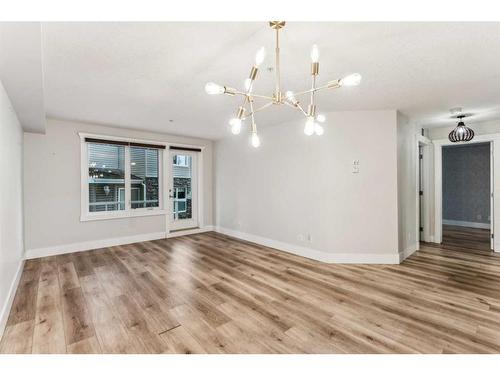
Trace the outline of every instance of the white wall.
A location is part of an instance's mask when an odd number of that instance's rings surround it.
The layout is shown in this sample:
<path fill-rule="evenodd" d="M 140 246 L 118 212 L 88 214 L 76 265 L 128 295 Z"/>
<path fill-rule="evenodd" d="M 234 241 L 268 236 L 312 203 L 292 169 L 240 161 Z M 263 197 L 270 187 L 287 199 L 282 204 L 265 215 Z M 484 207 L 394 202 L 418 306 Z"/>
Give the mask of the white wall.
<path fill-rule="evenodd" d="M 199 139 L 144 132 L 61 120 L 48 119 L 46 135 L 24 133 L 24 171 L 25 189 L 24 193 L 25 215 L 25 244 L 28 256 L 49 251 L 80 250 L 87 248 L 97 241 L 132 237 L 144 240 L 166 232 L 166 219 L 165 215 L 80 222 L 80 139 L 77 132 L 82 132 L 188 144 L 205 146 L 203 171 L 204 191 L 203 201 L 204 225 L 213 225 L 213 220 L 212 141 Z"/>
<path fill-rule="evenodd" d="M 0 204 L 0 338 L 3 332 L 17 285 L 18 277 L 22 268 L 24 249 L 23 243 L 22 194 L 23 189 L 22 180 L 22 154 L 23 144 L 22 129 L 3 86 L 0 81 Z"/>
<path fill-rule="evenodd" d="M 416 198 L 417 190 L 416 186 L 417 178 L 417 150 L 416 131 L 415 126 L 411 123 L 407 117 L 398 112 L 397 115 L 397 123 L 398 177 L 398 227 L 399 249 L 403 254 L 404 259 L 416 250 L 418 241 L 417 232 L 417 213 Z"/>
<path fill-rule="evenodd" d="M 397 162 L 397 112 L 389 111 L 336 112 L 327 114 L 327 122 L 324 135 L 307 137 L 303 133 L 303 118 L 294 122 L 269 127 L 259 132 L 262 144 L 258 150 L 249 145 L 247 132 L 218 141 L 215 148 L 216 184 L 216 223 L 224 232 L 324 261 L 343 262 L 394 263 L 399 262 L 398 247 L 398 185 Z M 359 160 L 360 173 L 352 174 L 352 160 Z M 307 240 L 309 234 L 312 241 Z"/>

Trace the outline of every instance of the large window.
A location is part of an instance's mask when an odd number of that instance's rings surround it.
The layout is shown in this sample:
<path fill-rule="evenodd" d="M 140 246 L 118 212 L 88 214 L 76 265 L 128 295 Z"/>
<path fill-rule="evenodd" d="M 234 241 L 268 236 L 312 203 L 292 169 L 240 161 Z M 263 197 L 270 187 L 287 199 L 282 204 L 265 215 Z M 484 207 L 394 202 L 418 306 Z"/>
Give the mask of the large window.
<path fill-rule="evenodd" d="M 130 147 L 131 172 L 130 177 L 132 186 L 131 189 L 131 208 L 134 209 L 140 208 L 159 207 L 159 153 L 158 149 L 153 149 L 138 147 Z"/>
<path fill-rule="evenodd" d="M 143 144 L 121 141 L 108 141 L 90 138 L 82 138 L 82 161 L 87 165 L 83 171 L 82 182 L 82 202 L 82 220 L 105 218 L 161 213 L 162 208 L 161 191 L 162 193 L 161 167 L 163 151 L 161 146 Z"/>
<path fill-rule="evenodd" d="M 120 190 L 124 191 L 125 183 L 125 147 L 121 145 L 87 143 L 88 157 L 88 186 L 89 212 L 95 212 L 125 210 L 125 199 L 124 195 L 120 194 Z"/>

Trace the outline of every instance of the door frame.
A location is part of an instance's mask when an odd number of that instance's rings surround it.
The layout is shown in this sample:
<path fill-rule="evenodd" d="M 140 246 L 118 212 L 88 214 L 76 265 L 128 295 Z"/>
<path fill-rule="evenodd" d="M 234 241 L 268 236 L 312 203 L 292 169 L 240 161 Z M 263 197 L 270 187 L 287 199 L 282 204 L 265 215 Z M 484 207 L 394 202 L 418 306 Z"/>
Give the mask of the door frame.
<path fill-rule="evenodd" d="M 165 219 L 165 223 L 167 238 L 172 232 L 183 231 L 190 231 L 194 228 L 184 229 L 176 229 L 172 227 L 171 212 L 171 200 L 169 192 L 170 186 L 170 182 L 172 178 L 172 163 L 170 159 L 171 152 L 170 148 L 171 146 L 188 148 L 200 149 L 201 151 L 196 151 L 197 156 L 196 171 L 195 170 L 197 181 L 197 191 L 196 195 L 197 199 L 197 214 L 198 228 L 200 229 L 204 228 L 204 178 L 203 180 L 205 146 L 179 143 L 167 143 L 165 152 L 163 154 L 163 163 L 165 171 L 163 184 L 164 186 L 165 208 L 166 212 Z"/>
<path fill-rule="evenodd" d="M 420 177 L 423 181 L 422 186 L 423 191 L 422 202 L 422 208 L 423 226 L 422 237 L 424 242 L 432 242 L 432 238 L 430 234 L 431 225 L 430 221 L 431 217 L 430 210 L 431 184 L 430 173 L 431 175 L 432 145 L 432 141 L 423 135 L 417 134 L 415 155 L 416 165 L 415 195 L 416 199 L 416 247 L 418 251 L 420 248 L 420 207 L 421 203 L 420 190 Z M 422 170 L 420 171 L 420 159 L 419 147 L 422 147 L 422 153 L 423 157 L 422 162 Z M 422 177 L 420 174 L 422 171 Z"/>
<path fill-rule="evenodd" d="M 495 160 L 500 160 L 500 133 L 492 134 L 478 135 L 472 140 L 466 143 L 483 143 L 490 142 L 490 171 L 490 176 L 491 182 L 490 187 L 491 191 L 490 197 L 492 201 L 490 204 L 492 208 L 490 234 L 500 233 L 500 201 L 493 198 L 500 193 L 500 163 L 495 163 Z M 457 145 L 447 139 L 433 140 L 434 148 L 434 243 L 442 243 L 442 147 L 445 146 Z M 496 252 L 500 252 L 500 240 L 494 236 L 492 243 L 492 250 Z"/>

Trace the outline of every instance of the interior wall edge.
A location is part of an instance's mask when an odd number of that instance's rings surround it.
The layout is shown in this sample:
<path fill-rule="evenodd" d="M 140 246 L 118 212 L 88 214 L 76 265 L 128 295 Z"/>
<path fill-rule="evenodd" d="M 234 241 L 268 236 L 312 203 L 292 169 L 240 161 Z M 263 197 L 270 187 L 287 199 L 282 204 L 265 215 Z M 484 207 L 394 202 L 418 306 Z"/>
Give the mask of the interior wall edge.
<path fill-rule="evenodd" d="M 418 250 L 418 244 L 416 243 L 414 243 L 412 244 L 403 250 L 399 252 L 399 263 L 403 262 L 404 260 L 413 254 Z"/>
<path fill-rule="evenodd" d="M 18 288 L 24 266 L 25 260 L 23 259 L 19 264 L 14 278 L 9 289 L 9 293 L 7 298 L 5 302 L 0 311 L 0 340 L 1 340 L 6 327 L 6 326 L 15 295 Z"/>
<path fill-rule="evenodd" d="M 2 173 L 0 177 L 0 335 L 3 334 L 7 319 L 19 281 L 20 275 L 22 274 L 25 244 L 23 238 L 23 163 L 22 159 L 23 151 L 23 130 L 17 114 L 2 81 L 0 81 L 0 169 Z"/>

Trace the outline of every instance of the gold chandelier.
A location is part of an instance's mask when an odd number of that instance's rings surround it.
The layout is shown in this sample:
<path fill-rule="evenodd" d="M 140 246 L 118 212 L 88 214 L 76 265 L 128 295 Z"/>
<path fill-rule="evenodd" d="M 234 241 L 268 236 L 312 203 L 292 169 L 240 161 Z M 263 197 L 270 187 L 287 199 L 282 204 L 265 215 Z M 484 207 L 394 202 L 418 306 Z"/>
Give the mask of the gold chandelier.
<path fill-rule="evenodd" d="M 237 112 L 236 117 L 231 119 L 229 122 L 233 134 L 240 134 L 243 120 L 251 118 L 251 145 L 255 147 L 260 147 L 260 140 L 257 133 L 257 127 L 254 114 L 273 105 L 280 105 L 284 104 L 301 112 L 306 118 L 304 133 L 309 136 L 314 134 L 318 135 L 322 135 L 325 129 L 319 124 L 325 122 L 325 116 L 320 114 L 316 115 L 315 94 L 318 90 L 329 89 L 334 89 L 345 86 L 355 86 L 359 84 L 361 80 L 361 75 L 357 73 L 351 74 L 343 78 L 327 82 L 325 85 L 317 86 L 317 77 L 319 73 L 319 51 L 317 46 L 313 45 L 311 52 L 311 89 L 298 92 L 286 91 L 284 96 L 281 89 L 280 68 L 279 30 L 285 26 L 285 21 L 271 21 L 269 24 L 271 28 L 275 30 L 276 39 L 275 58 L 275 66 L 276 80 L 274 93 L 270 96 L 256 94 L 252 92 L 253 85 L 257 76 L 258 68 L 265 58 L 265 50 L 262 46 L 256 54 L 255 65 L 252 66 L 249 77 L 245 81 L 245 88 L 243 92 L 230 87 L 222 86 L 212 82 L 207 83 L 204 90 L 209 94 L 213 95 L 218 94 L 225 94 L 233 96 L 238 95 L 243 96 L 243 101 Z M 297 98 L 305 94 L 309 94 L 309 103 L 306 111 Z M 254 98 L 264 99 L 269 102 L 259 107 L 254 108 Z"/>

